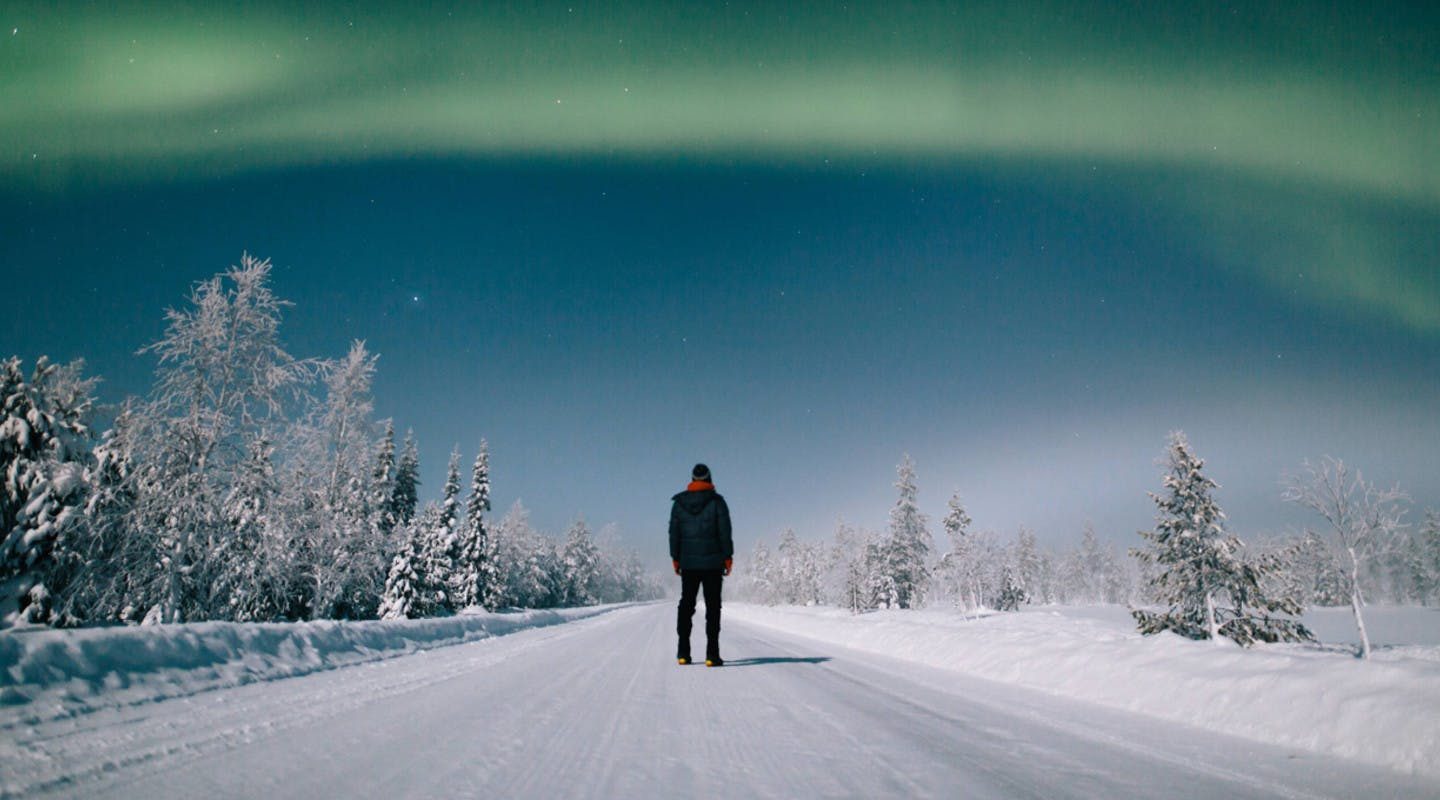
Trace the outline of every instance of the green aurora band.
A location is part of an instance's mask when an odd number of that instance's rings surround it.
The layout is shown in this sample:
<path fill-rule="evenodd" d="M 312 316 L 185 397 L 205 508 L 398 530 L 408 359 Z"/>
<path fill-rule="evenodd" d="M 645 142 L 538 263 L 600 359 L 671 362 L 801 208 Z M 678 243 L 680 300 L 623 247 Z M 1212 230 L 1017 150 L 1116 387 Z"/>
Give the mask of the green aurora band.
<path fill-rule="evenodd" d="M 1048 191 L 1103 192 L 1146 210 L 1219 266 L 1245 270 L 1278 291 L 1344 310 L 1374 311 L 1415 330 L 1440 334 L 1440 70 L 1434 13 L 1368 5 L 1306 7 L 1261 1 L 1237 13 L 1221 5 L 930 4 L 897 12 L 895 3 L 851 6 L 740 4 L 703 11 L 662 3 L 618 9 L 585 3 L 412 9 L 346 4 L 177 6 L 7 5 L 0 22 L 0 181 L 45 192 L 115 182 L 204 178 L 259 169 L 416 157 L 601 159 L 797 168 L 937 165 L 981 170 Z"/>

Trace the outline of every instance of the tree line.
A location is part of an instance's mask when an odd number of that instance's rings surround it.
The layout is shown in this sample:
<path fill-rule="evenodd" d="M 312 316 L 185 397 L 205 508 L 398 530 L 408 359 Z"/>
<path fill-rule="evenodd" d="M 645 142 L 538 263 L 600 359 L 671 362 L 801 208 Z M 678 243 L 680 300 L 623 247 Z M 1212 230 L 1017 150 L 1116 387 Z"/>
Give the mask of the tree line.
<path fill-rule="evenodd" d="M 419 451 L 412 433 L 397 447 L 393 421 L 376 421 L 370 394 L 378 358 L 359 341 L 340 359 L 300 359 L 287 352 L 279 335 L 282 312 L 289 304 L 270 290 L 270 263 L 245 254 L 240 264 L 193 286 L 184 307 L 168 311 L 165 334 L 140 352 L 156 357 L 155 382 L 148 396 L 126 398 L 97 435 L 96 378 L 85 376 L 81 361 L 60 366 L 41 356 L 27 374 L 19 356 L 0 361 L 0 612 L 5 621 L 64 626 L 111 623 L 398 618 L 450 613 L 464 607 L 557 606 L 651 598 L 661 593 L 635 556 L 616 547 L 613 532 L 600 543 L 581 519 L 560 543 L 534 530 L 519 502 L 501 520 L 491 520 L 488 447 L 481 441 L 462 509 L 458 449 L 452 456 L 442 499 L 419 507 Z"/>
<path fill-rule="evenodd" d="M 1123 604 L 1131 607 L 1142 632 L 1167 630 L 1193 638 L 1229 638 L 1244 643 L 1304 639 L 1310 635 L 1295 619 L 1306 606 L 1352 606 L 1364 656 L 1370 651 L 1362 613 L 1367 602 L 1440 605 L 1440 513 L 1430 509 L 1418 525 L 1407 524 L 1408 504 L 1404 493 L 1375 486 L 1341 460 L 1328 458 L 1285 477 L 1282 498 L 1308 510 L 1321 524 L 1296 535 L 1247 545 L 1232 533 L 1212 493 L 1217 488 L 1183 434 L 1176 432 L 1168 443 L 1161 491 L 1150 494 L 1158 509 L 1155 528 L 1140 532 L 1141 544 L 1123 554 L 1086 524 L 1077 547 L 1057 550 L 1040 545 L 1034 532 L 1022 527 L 1010 540 L 974 526 L 958 492 L 951 497 L 940 525 L 948 549 L 939 553 L 928 517 L 918 511 L 916 470 L 908 455 L 898 467 L 897 498 L 884 531 L 863 530 L 840 521 L 830 542 L 805 540 L 787 528 L 775 546 L 759 540 L 744 565 L 741 593 L 749 600 L 768 604 L 835 605 L 857 613 L 876 609 L 950 605 L 970 612 L 1017 609 L 1021 604 Z"/>

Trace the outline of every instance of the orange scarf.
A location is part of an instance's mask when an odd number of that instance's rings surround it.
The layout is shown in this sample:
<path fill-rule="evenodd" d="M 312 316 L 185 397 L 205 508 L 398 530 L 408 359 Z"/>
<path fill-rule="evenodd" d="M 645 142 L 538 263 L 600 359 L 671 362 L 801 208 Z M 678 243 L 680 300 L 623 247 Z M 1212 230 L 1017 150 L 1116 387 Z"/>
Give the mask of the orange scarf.
<path fill-rule="evenodd" d="M 712 482 L 700 481 L 691 481 L 687 487 L 687 491 L 697 491 L 714 490 L 714 485 Z"/>

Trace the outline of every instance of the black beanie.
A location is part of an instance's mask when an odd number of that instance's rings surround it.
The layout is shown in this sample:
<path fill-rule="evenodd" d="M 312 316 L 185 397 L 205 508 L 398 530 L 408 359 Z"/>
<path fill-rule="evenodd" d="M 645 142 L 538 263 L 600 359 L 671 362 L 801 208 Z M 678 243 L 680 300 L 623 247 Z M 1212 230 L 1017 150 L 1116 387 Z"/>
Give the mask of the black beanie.
<path fill-rule="evenodd" d="M 700 481 L 711 482 L 711 475 L 708 466 L 703 463 L 697 463 L 692 470 L 692 479 L 696 481 Z"/>

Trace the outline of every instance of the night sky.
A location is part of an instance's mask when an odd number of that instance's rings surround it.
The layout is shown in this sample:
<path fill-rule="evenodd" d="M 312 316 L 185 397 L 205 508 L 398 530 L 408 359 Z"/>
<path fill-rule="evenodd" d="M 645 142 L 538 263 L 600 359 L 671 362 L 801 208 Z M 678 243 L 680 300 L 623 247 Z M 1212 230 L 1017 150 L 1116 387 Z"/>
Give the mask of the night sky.
<path fill-rule="evenodd" d="M 918 462 L 922 508 L 936 518 L 959 488 L 978 527 L 1010 535 L 1023 523 L 1053 545 L 1074 540 L 1085 522 L 1127 546 L 1151 520 L 1166 432 L 1183 428 L 1217 480 L 1234 530 L 1243 536 L 1286 531 L 1310 520 L 1278 501 L 1280 473 L 1328 453 L 1348 459 L 1379 483 L 1400 483 L 1421 507 L 1440 504 L 1440 13 L 1419 3 L 774 4 L 437 4 L 401 10 L 373 4 L 128 4 L 5 3 L 0 17 L 0 355 L 85 357 L 107 403 L 148 390 L 153 359 L 133 353 L 163 333 L 163 310 L 246 251 L 274 260 L 276 293 L 294 302 L 281 332 L 296 356 L 341 356 L 356 337 L 381 355 L 375 409 L 420 438 L 425 497 L 435 497 L 453 444 L 470 460 L 482 435 L 490 441 L 498 509 L 522 497 L 540 527 L 559 533 L 578 512 L 660 559 L 669 498 L 703 459 L 730 500 L 741 550 L 785 527 L 828 538 L 837 518 L 879 529 L 893 500 L 894 465 L 908 452 Z"/>

